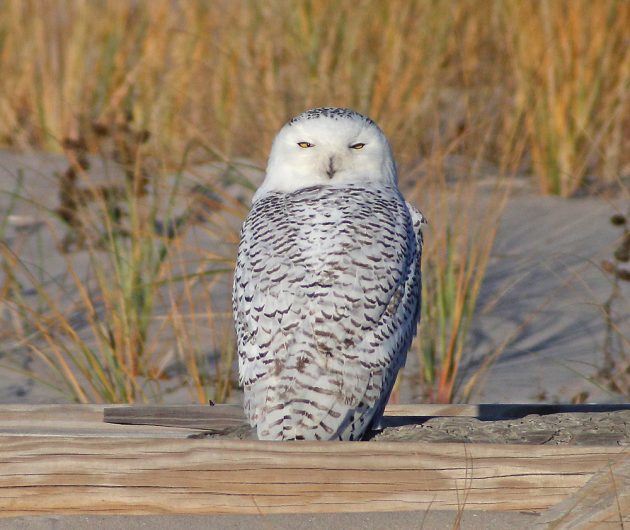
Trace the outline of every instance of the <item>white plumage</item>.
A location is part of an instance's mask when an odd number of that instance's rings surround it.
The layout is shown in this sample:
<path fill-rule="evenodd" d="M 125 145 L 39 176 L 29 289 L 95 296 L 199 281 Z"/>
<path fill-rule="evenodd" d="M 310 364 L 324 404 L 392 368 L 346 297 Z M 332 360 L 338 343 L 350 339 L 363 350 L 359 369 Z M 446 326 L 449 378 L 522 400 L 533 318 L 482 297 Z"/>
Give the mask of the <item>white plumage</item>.
<path fill-rule="evenodd" d="M 254 196 L 252 208 L 243 226 L 234 281 L 233 300 L 237 339 L 240 381 L 244 388 L 244 411 L 262 440 L 318 439 L 359 440 L 368 429 L 378 427 L 398 371 L 404 362 L 419 320 L 421 284 L 420 273 L 423 216 L 404 200 L 398 189 L 395 164 L 385 135 L 372 120 L 348 109 L 324 108 L 309 110 L 288 122 L 274 139 L 264 182 Z"/>

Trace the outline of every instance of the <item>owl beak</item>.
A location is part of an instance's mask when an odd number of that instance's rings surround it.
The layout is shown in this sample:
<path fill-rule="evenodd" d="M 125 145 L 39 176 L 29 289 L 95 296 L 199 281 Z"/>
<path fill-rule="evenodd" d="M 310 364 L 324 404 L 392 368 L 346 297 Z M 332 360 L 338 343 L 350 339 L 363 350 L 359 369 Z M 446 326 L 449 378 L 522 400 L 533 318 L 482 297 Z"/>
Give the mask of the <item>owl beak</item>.
<path fill-rule="evenodd" d="M 334 164 L 335 160 L 335 156 L 331 156 L 329 159 L 327 168 L 326 169 L 326 173 L 330 180 L 331 179 L 332 179 L 335 174 L 337 170 L 337 169 Z"/>

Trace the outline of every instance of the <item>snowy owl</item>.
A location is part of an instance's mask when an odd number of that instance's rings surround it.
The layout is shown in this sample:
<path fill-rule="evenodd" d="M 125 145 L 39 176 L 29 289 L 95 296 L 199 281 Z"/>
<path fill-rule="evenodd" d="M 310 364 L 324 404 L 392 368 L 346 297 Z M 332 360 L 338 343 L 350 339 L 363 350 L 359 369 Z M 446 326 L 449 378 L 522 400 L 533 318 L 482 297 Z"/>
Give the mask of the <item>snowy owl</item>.
<path fill-rule="evenodd" d="M 240 382 L 244 389 L 244 412 L 262 440 L 359 440 L 368 429 L 377 428 L 398 372 L 403 365 L 419 320 L 421 290 L 420 267 L 423 216 L 405 200 L 398 189 L 396 167 L 387 138 L 372 120 L 352 110 L 339 108 L 316 108 L 296 116 L 281 129 L 273 143 L 264 181 L 256 192 L 250 212 L 242 228 L 233 288 L 233 303 L 237 340 Z"/>

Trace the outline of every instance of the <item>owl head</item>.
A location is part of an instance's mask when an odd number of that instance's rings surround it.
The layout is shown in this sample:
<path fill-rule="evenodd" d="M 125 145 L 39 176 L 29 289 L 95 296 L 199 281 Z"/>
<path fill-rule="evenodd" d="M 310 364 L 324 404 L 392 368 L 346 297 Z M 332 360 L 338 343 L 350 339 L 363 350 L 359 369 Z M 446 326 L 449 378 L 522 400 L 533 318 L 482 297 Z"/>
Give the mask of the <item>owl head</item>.
<path fill-rule="evenodd" d="M 271 191 L 290 192 L 316 185 L 339 185 L 349 183 L 372 183 L 396 185 L 397 181 L 396 167 L 388 140 L 378 126 L 370 119 L 350 109 L 338 108 L 316 108 L 305 112 L 290 120 L 280 131 L 274 139 L 264 180 L 253 200 Z"/>

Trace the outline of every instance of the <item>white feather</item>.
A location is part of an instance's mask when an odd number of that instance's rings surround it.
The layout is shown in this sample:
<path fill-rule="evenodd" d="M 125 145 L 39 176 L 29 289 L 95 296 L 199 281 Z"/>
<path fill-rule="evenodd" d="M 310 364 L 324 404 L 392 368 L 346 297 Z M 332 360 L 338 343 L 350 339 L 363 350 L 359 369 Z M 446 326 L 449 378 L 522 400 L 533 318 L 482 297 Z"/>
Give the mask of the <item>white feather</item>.
<path fill-rule="evenodd" d="M 404 362 L 419 320 L 420 298 L 421 214 L 405 202 L 397 188 L 395 165 L 386 137 L 372 121 L 347 109 L 314 109 L 295 118 L 282 129 L 274 141 L 265 180 L 254 198 L 253 207 L 243 227 L 234 282 L 234 309 L 238 346 L 240 381 L 244 388 L 246 412 L 260 439 L 360 439 L 368 428 L 378 425 L 398 371 Z"/>

